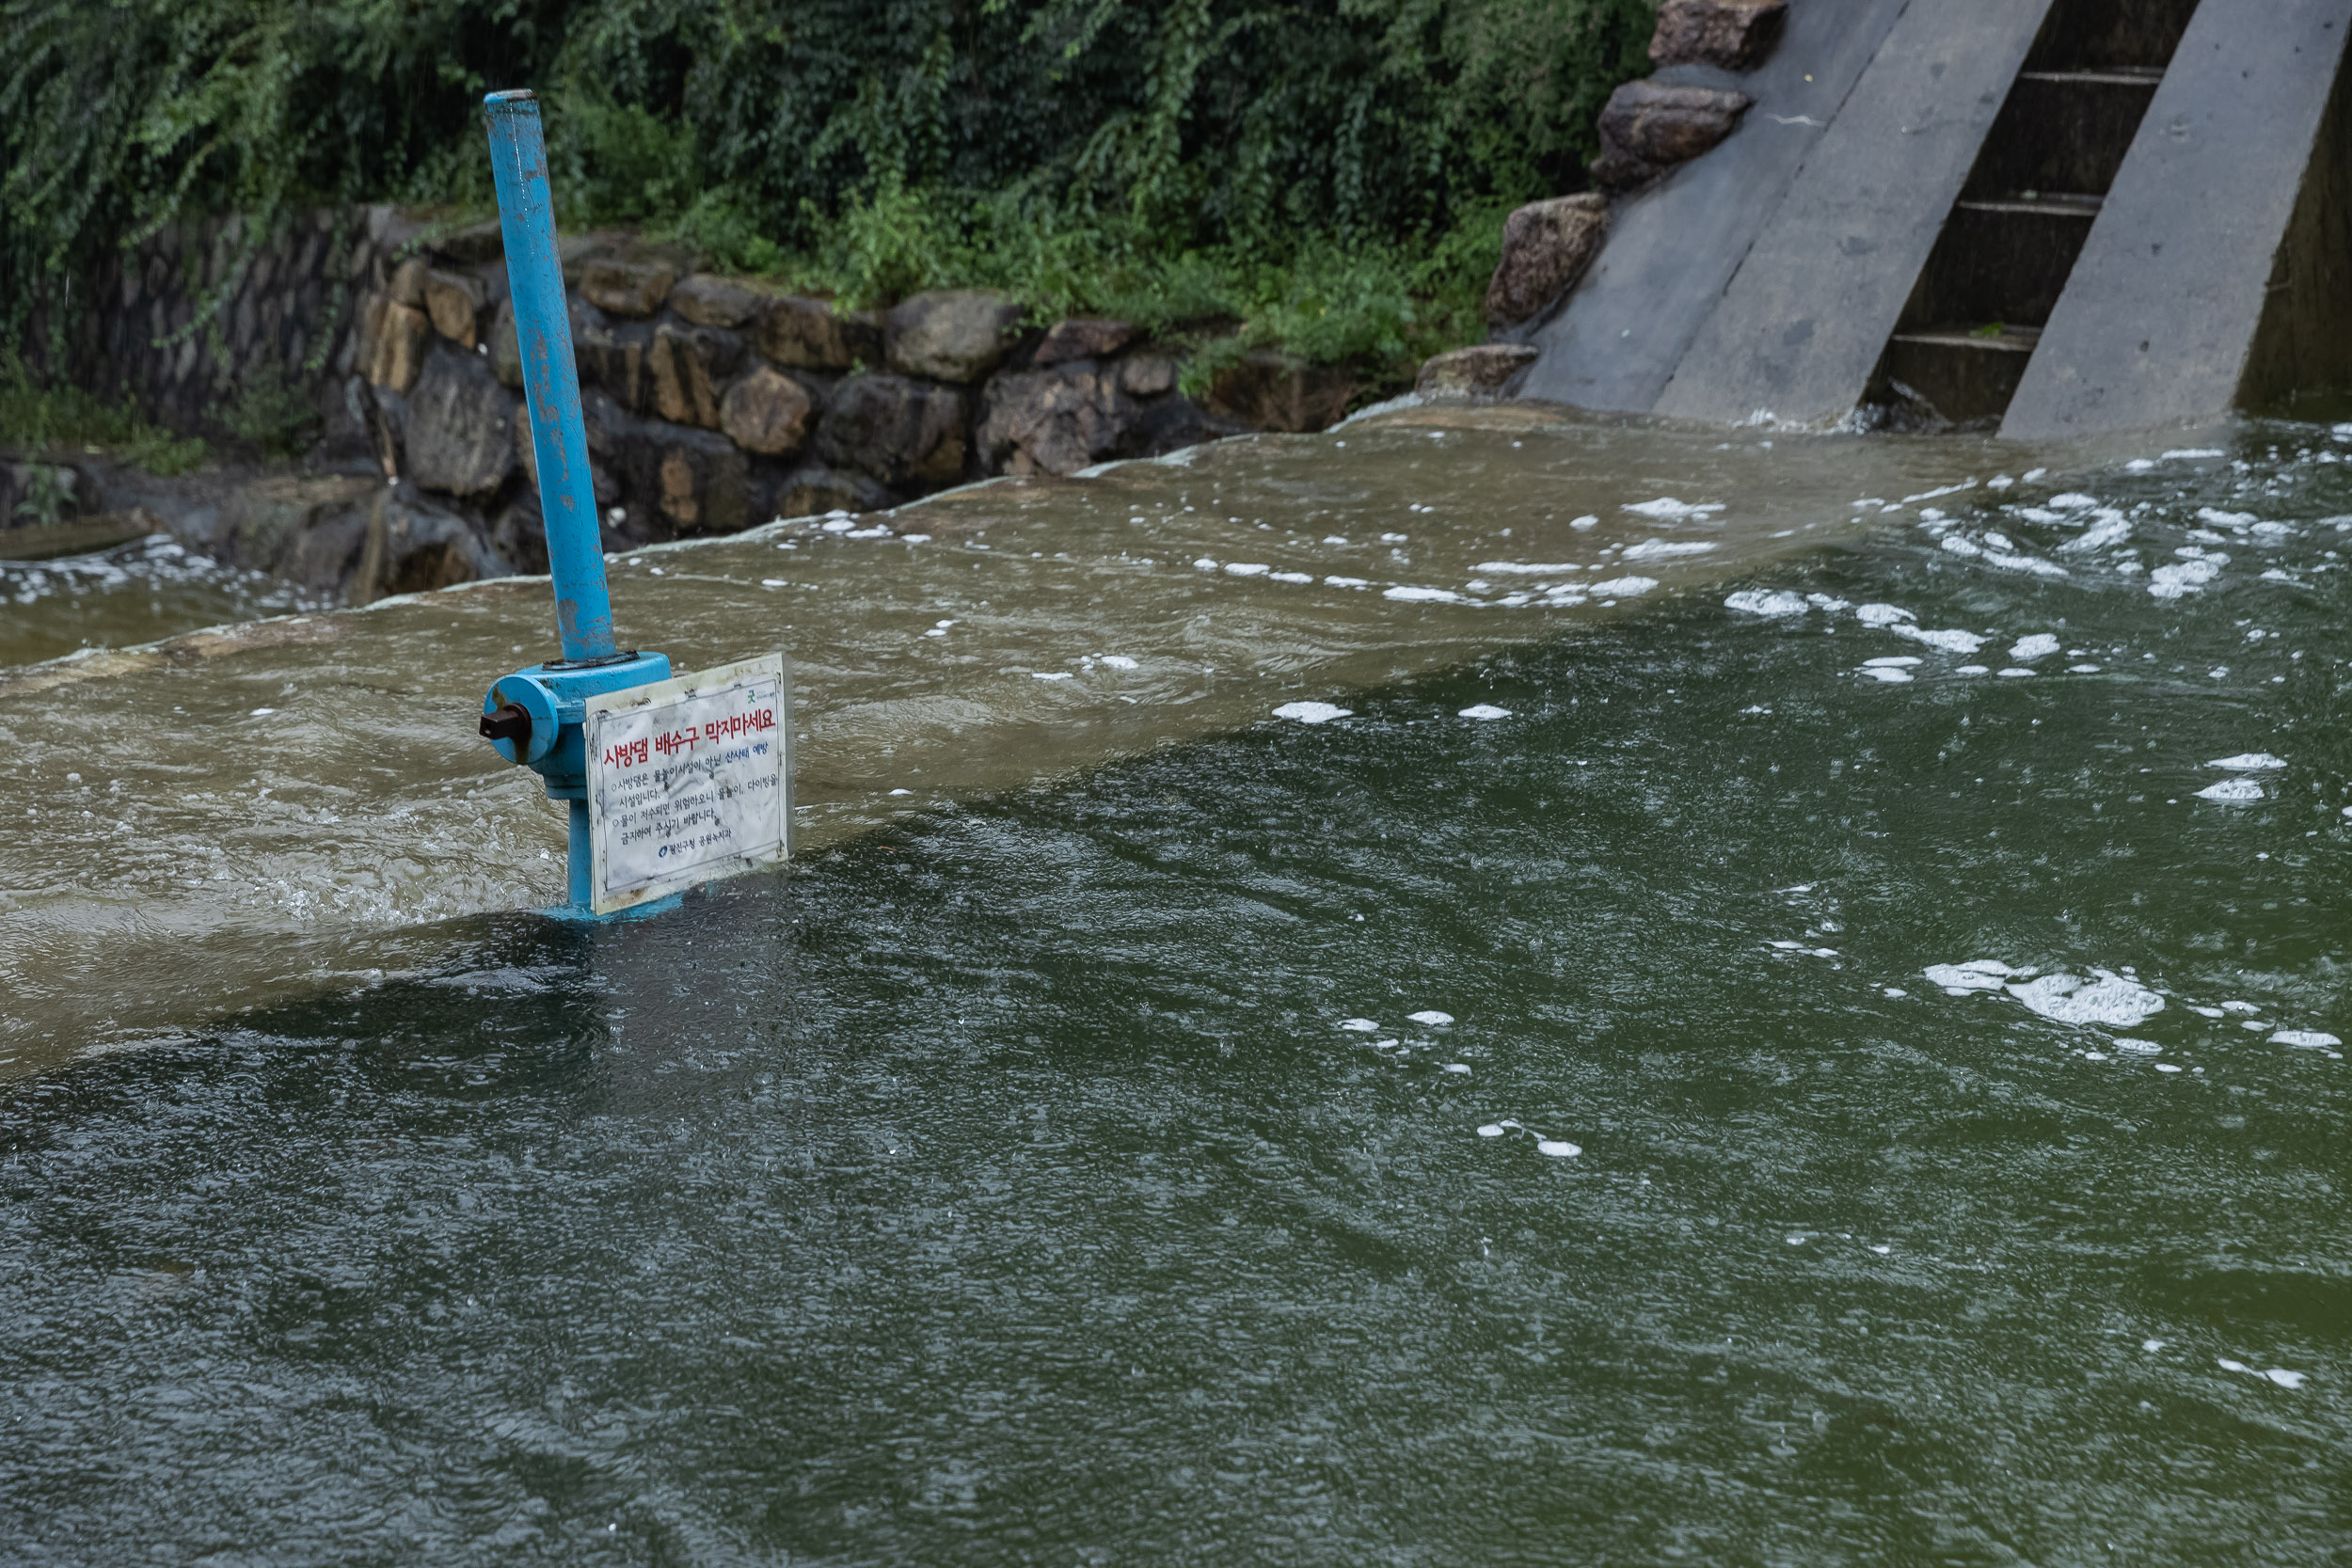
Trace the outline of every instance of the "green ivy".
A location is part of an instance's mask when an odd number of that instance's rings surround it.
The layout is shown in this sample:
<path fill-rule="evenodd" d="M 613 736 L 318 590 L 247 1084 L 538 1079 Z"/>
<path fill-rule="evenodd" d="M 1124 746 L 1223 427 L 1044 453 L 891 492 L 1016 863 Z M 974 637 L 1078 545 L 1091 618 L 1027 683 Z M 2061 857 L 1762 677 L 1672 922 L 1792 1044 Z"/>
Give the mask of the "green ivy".
<path fill-rule="evenodd" d="M 481 212 L 491 200 L 477 103 L 489 88 L 529 84 L 541 91 L 564 222 L 651 226 L 749 271 L 804 273 L 872 300 L 939 283 L 995 281 L 1040 304 L 1115 305 L 1174 321 L 1223 315 L 1317 356 L 1391 354 L 1455 320 L 1480 228 L 1514 202 L 1577 186 L 1599 104 L 1614 83 L 1642 72 L 1654 0 L 0 0 L 0 328 L 21 332 L 36 306 L 115 248 L 199 211 L 244 211 L 254 233 L 308 203 L 389 199 Z"/>

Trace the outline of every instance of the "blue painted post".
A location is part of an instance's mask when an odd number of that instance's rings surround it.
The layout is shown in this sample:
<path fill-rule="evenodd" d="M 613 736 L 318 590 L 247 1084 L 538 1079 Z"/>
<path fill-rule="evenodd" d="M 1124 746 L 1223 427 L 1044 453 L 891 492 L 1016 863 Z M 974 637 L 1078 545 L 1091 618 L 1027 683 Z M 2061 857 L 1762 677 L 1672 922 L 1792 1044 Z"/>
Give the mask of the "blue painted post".
<path fill-rule="evenodd" d="M 593 912 L 593 863 L 582 724 L 586 698 L 669 679 L 672 669 L 663 654 L 616 649 L 538 108 L 532 92 L 518 90 L 487 94 L 485 104 L 563 653 L 561 659 L 524 668 L 496 683 L 483 701 L 480 732 L 506 760 L 529 766 L 543 775 L 549 798 L 568 802 L 567 903 L 544 912 L 565 919 L 640 918 L 677 905 L 675 895 L 604 918 Z"/>
<path fill-rule="evenodd" d="M 612 618 L 538 105 L 531 90 L 490 93 L 485 101 L 496 189 L 537 468 L 538 482 L 564 658 L 571 663 L 607 657 L 616 652 Z"/>

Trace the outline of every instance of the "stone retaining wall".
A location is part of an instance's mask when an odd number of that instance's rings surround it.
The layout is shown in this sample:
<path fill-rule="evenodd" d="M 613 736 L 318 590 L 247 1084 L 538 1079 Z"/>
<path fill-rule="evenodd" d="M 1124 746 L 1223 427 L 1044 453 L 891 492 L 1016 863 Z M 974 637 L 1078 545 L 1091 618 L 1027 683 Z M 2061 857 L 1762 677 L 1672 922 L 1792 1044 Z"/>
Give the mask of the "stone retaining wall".
<path fill-rule="evenodd" d="M 1318 430 L 1342 417 L 1351 389 L 1344 374 L 1261 352 L 1245 356 L 1199 404 L 1179 390 L 1180 353 L 1126 322 L 1078 318 L 1035 327 L 1017 300 L 977 290 L 921 293 L 884 312 L 847 311 L 757 282 L 700 272 L 691 254 L 621 231 L 564 238 L 563 262 L 606 549 L 736 531 L 779 516 L 874 510 L 991 474 L 1069 473 L 1107 458 L 1153 455 L 1244 430 Z M 182 431 L 221 436 L 236 399 L 272 370 L 318 414 L 319 443 L 295 476 L 254 475 L 249 497 L 214 478 L 174 484 L 112 467 L 87 476 L 80 509 L 148 507 L 187 543 L 349 600 L 546 566 L 502 245 L 497 223 L 440 227 L 387 207 L 303 216 L 240 262 L 240 219 L 167 230 L 102 277 L 74 344 L 76 378 L 110 394 L 129 391 L 152 417 Z M 215 297 L 218 317 L 187 330 Z"/>

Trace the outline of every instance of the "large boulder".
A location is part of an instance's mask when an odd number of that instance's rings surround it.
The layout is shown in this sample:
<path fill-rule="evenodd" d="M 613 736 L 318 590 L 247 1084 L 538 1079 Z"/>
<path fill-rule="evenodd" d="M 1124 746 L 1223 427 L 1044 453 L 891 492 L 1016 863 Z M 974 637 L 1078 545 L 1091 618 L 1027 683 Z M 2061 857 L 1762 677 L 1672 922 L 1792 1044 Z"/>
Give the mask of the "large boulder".
<path fill-rule="evenodd" d="M 716 430 L 721 422 L 719 388 L 743 357 L 743 342 L 736 334 L 720 328 L 680 325 L 665 321 L 653 331 L 650 351 L 654 407 L 663 419 Z"/>
<path fill-rule="evenodd" d="M 366 341 L 365 378 L 373 385 L 404 393 L 413 388 L 422 363 L 431 330 L 431 320 L 423 309 L 381 294 L 372 297 L 364 312 L 362 327 Z"/>
<path fill-rule="evenodd" d="M 1297 356 L 1267 350 L 1251 351 L 1215 375 L 1206 402 L 1210 412 L 1258 429 L 1285 432 L 1305 432 L 1325 429 L 1342 417 L 1354 388 L 1351 376 L 1336 367 L 1315 365 Z"/>
<path fill-rule="evenodd" d="M 487 291 L 481 280 L 468 274 L 437 270 L 427 273 L 423 288 L 427 312 L 436 330 L 445 339 L 469 349 L 476 345 L 478 314 L 486 303 Z"/>
<path fill-rule="evenodd" d="M 739 531 L 750 523 L 750 476 L 745 453 L 729 440 L 714 432 L 653 421 L 639 421 L 624 439 L 625 486 L 632 512 L 648 506 L 671 535 L 721 534 Z M 663 537 L 663 528 L 638 530 L 644 538 Z"/>
<path fill-rule="evenodd" d="M 768 300 L 759 311 L 755 341 L 758 352 L 766 358 L 789 368 L 844 372 L 858 364 L 878 369 L 882 359 L 882 335 L 880 321 L 872 312 L 839 313 L 824 301 L 795 295 L 778 295 Z"/>
<path fill-rule="evenodd" d="M 1743 93 L 1702 87 L 1667 86 L 1652 80 L 1624 84 L 1613 91 L 1599 119 L 1602 151 L 1590 167 L 1594 178 L 1605 190 L 1621 193 L 1639 188 L 1677 165 L 1711 150 L 1734 131 L 1753 100 Z"/>
<path fill-rule="evenodd" d="M 1038 369 L 1082 358 L 1107 358 L 1120 353 L 1141 333 L 1138 325 L 1120 320 L 1099 318 L 1066 318 L 1050 328 L 1030 357 L 1030 364 Z"/>
<path fill-rule="evenodd" d="M 518 338 L 511 299 L 501 299 L 490 326 L 487 341 L 489 352 L 487 357 L 494 375 L 505 386 L 519 390 L 524 383 Z"/>
<path fill-rule="evenodd" d="M 423 488 L 467 497 L 485 497 L 497 491 L 516 469 L 516 395 L 501 386 L 481 356 L 446 348 L 432 354 L 407 403 L 405 421 L 405 476 Z"/>
<path fill-rule="evenodd" d="M 762 293 L 744 283 L 712 274 L 698 273 L 682 279 L 669 292 L 669 308 L 691 323 L 705 326 L 732 329 L 741 327 L 758 313 L 765 298 Z"/>
<path fill-rule="evenodd" d="M 859 469 L 891 486 L 943 486 L 962 477 L 966 456 L 965 395 L 953 388 L 888 373 L 847 377 L 834 390 L 832 406 L 818 432 L 818 452 L 829 466 Z"/>
<path fill-rule="evenodd" d="M 817 402 L 800 382 L 762 364 L 729 387 L 721 402 L 719 426 L 728 437 L 748 451 L 766 456 L 782 456 L 797 451 L 803 445 L 814 419 Z"/>
<path fill-rule="evenodd" d="M 1704 65 L 1733 71 L 1752 71 L 1768 57 L 1786 28 L 1787 0 L 1662 0 L 1648 55 L 1654 66 Z"/>
<path fill-rule="evenodd" d="M 599 309 L 616 315 L 634 318 L 649 317 L 660 309 L 677 277 L 677 268 L 669 259 L 654 256 L 606 256 L 587 262 L 581 270 L 579 287 L 581 295 Z"/>
<path fill-rule="evenodd" d="M 347 580 L 345 598 L 360 605 L 382 596 L 430 591 L 469 581 L 512 575 L 512 568 L 491 546 L 480 528 L 469 519 L 433 505 L 405 486 L 378 491 L 372 507 L 361 559 Z"/>
<path fill-rule="evenodd" d="M 575 309 L 572 315 L 576 366 L 582 385 L 602 388 L 624 407 L 634 412 L 645 410 L 651 404 L 654 382 L 650 365 L 654 330 L 641 322 L 613 322 L 593 308 Z"/>
<path fill-rule="evenodd" d="M 1435 356 L 1423 363 L 1417 378 L 1416 390 L 1426 396 L 1492 395 L 1500 391 L 1512 377 L 1538 357 L 1538 351 L 1532 345 L 1500 342 L 1470 345 Z"/>
<path fill-rule="evenodd" d="M 1499 328 L 1518 325 L 1538 314 L 1580 279 L 1607 235 L 1608 214 L 1606 200 L 1591 192 L 1531 203 L 1515 211 L 1505 222 L 1500 262 L 1490 281 L 1486 306 L 1488 322 Z"/>
<path fill-rule="evenodd" d="M 896 504 L 897 497 L 867 475 L 810 463 L 795 468 L 773 486 L 767 512 L 776 519 L 813 515 L 836 511 L 855 513 L 881 510 Z"/>
<path fill-rule="evenodd" d="M 977 381 L 998 366 L 1016 344 L 1024 308 L 1007 295 L 985 290 L 937 291 L 914 295 L 889 311 L 885 319 L 885 356 L 889 368 L 899 374 L 959 383 Z"/>
<path fill-rule="evenodd" d="M 1120 390 L 1118 370 L 1083 360 L 1041 371 L 998 374 L 987 384 L 977 438 L 983 465 L 992 471 L 1073 473 L 1120 451 L 1136 424 L 1136 405 Z"/>

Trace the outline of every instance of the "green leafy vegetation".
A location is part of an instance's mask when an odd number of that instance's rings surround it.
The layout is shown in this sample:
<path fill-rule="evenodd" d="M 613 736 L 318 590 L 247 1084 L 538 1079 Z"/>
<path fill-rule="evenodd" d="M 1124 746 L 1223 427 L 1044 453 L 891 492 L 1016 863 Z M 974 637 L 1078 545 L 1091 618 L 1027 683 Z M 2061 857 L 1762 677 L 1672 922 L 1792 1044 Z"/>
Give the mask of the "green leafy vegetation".
<path fill-rule="evenodd" d="M 112 404 L 76 387 L 37 385 L 15 352 L 0 347 L 0 442 L 35 455 L 54 449 L 71 452 L 103 451 L 163 475 L 183 473 L 202 465 L 210 453 L 203 440 L 181 437 L 142 420 L 129 397 Z"/>
<path fill-rule="evenodd" d="M 1492 263 L 1497 214 L 1518 201 L 1577 186 L 1598 105 L 1614 83 L 1641 72 L 1654 0 L 0 0 L 0 309 L 20 330 L 52 282 L 191 212 L 234 209 L 271 221 L 312 202 L 388 199 L 483 213 L 491 196 L 476 105 L 485 89 L 529 84 L 541 91 L 565 225 L 635 224 L 686 240 L 723 264 L 879 304 L 928 285 L 1007 287 L 1041 310 L 1100 309 L 1164 327 L 1216 322 L 1321 359 L 1392 359 L 1476 335 L 1475 288 Z"/>
<path fill-rule="evenodd" d="M 323 421 L 317 410 L 299 387 L 289 384 L 276 365 L 266 363 L 247 377 L 222 420 L 230 434 L 271 454 L 287 457 L 298 455 L 313 443 Z"/>

